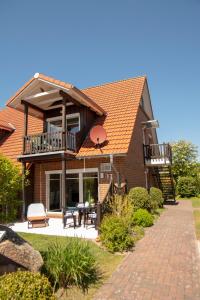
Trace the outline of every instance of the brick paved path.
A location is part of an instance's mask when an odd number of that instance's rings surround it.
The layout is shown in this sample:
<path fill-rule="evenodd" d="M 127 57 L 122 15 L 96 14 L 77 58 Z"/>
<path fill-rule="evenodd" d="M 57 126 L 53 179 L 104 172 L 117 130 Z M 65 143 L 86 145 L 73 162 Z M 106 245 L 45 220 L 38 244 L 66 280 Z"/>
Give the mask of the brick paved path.
<path fill-rule="evenodd" d="M 167 299 L 171 300 L 175 299 L 194 300 L 200 300 L 200 266 L 197 242 L 195 236 L 192 211 L 192 207 L 190 201 L 181 201 L 179 205 L 167 206 L 167 210 L 163 213 L 157 223 L 147 231 L 144 238 L 138 242 L 134 252 L 130 253 L 125 259 L 106 284 L 104 284 L 95 297 L 95 300 L 117 299 L 124 300 L 146 300 L 150 299 L 154 300 L 158 299 L 163 300 Z"/>

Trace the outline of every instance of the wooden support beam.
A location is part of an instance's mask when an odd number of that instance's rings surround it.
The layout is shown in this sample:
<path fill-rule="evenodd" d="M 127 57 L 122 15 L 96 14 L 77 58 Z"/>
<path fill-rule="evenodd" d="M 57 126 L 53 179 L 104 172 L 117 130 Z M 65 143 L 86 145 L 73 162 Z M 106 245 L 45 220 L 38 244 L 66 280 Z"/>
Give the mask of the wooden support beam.
<path fill-rule="evenodd" d="M 26 167 L 26 163 L 24 162 L 22 162 L 22 207 L 21 218 L 23 222 L 25 220 L 25 216 L 26 200 L 26 196 L 25 183 Z"/>
<path fill-rule="evenodd" d="M 25 153 L 26 147 L 26 143 L 25 136 L 27 136 L 28 132 L 28 105 L 26 102 L 22 104 L 24 104 L 24 130 L 23 145 L 23 153 Z"/>
<path fill-rule="evenodd" d="M 66 114 L 66 99 L 64 98 L 62 102 L 62 129 L 63 135 L 62 139 L 63 141 L 63 145 L 62 145 L 64 150 L 66 150 L 66 137 L 67 129 Z"/>
<path fill-rule="evenodd" d="M 62 99 L 65 99 L 71 102 L 75 105 L 80 107 L 83 106 L 83 105 L 68 94 L 66 93 L 62 90 L 59 91 L 60 95 L 64 98 Z"/>
<path fill-rule="evenodd" d="M 28 104 L 26 103 L 24 103 L 24 136 L 27 136 L 28 130 Z"/>
<path fill-rule="evenodd" d="M 62 209 L 63 213 L 65 213 L 66 207 L 67 206 L 66 199 L 66 160 L 64 155 L 63 154 L 62 161 L 62 180 L 61 189 L 62 187 L 61 193 Z"/>
<path fill-rule="evenodd" d="M 44 113 L 44 110 L 37 106 L 24 100 L 23 101 L 22 99 L 21 104 L 28 104 L 29 107 L 42 113 Z"/>

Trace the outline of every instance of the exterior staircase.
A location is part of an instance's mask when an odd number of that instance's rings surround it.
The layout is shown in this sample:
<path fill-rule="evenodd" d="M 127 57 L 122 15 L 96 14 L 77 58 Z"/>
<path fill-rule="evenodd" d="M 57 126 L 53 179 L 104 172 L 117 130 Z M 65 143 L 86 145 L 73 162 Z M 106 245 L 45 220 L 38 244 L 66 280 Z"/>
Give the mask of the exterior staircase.
<path fill-rule="evenodd" d="M 175 201 L 175 191 L 173 178 L 171 169 L 172 163 L 172 155 L 171 146 L 168 144 L 152 144 L 148 145 L 144 145 L 144 161 L 147 168 L 151 168 L 153 171 L 153 175 L 154 175 L 157 182 L 158 187 L 162 190 L 165 201 Z"/>
<path fill-rule="evenodd" d="M 171 166 L 165 165 L 161 166 L 159 166 L 155 168 L 155 170 L 154 174 L 156 177 L 158 183 L 158 187 L 162 190 L 164 199 L 166 201 L 175 201 L 175 190 L 172 173 L 171 170 Z"/>

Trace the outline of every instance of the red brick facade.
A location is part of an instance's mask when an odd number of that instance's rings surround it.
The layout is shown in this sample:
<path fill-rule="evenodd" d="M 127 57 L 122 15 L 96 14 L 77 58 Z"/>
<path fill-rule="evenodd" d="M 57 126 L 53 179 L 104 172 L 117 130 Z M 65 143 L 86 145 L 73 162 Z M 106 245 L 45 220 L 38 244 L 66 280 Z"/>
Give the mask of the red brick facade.
<path fill-rule="evenodd" d="M 143 153 L 143 142 L 142 129 L 141 122 L 148 120 L 146 115 L 140 107 L 137 117 L 136 121 L 136 125 L 134 128 L 128 153 L 122 156 L 114 156 L 113 162 L 116 169 L 120 174 L 122 179 L 122 182 L 126 181 L 128 190 L 133 187 L 138 186 L 146 187 L 145 172 L 144 160 Z M 46 185 L 46 171 L 61 170 L 61 161 L 53 161 L 49 162 L 35 163 L 34 178 L 34 193 L 33 200 L 36 202 L 40 201 L 44 203 L 47 207 Z M 69 160 L 66 163 L 66 169 L 81 169 L 98 168 L 100 173 L 100 163 L 110 162 L 110 156 L 102 158 L 92 158 Z M 109 173 L 104 173 L 104 178 L 99 177 L 99 201 L 103 201 L 107 193 L 109 184 Z M 156 185 L 149 169 L 148 176 L 148 186 Z M 115 172 L 113 176 L 115 182 L 117 181 Z"/>
<path fill-rule="evenodd" d="M 81 139 L 80 143 L 75 135 L 76 148 L 73 148 L 75 158 L 66 161 L 66 169 L 80 169 L 97 168 L 99 175 L 99 201 L 103 201 L 107 193 L 110 180 L 109 173 L 100 174 L 100 167 L 101 163 L 110 162 L 110 155 L 113 156 L 114 171 L 112 175 L 115 183 L 117 180 L 117 171 L 121 176 L 121 181 L 127 183 L 127 189 L 137 186 L 149 187 L 156 184 L 150 171 L 145 169 L 143 153 L 143 135 L 142 122 L 153 118 L 146 77 L 142 77 L 132 78 L 85 89 L 81 91 L 71 85 L 40 74 L 38 74 L 22 87 L 10 100 L 7 108 L 0 112 L 0 119 L 3 121 L 11 121 L 15 129 L 5 140 L 0 142 L 0 151 L 4 154 L 12 159 L 15 163 L 19 163 L 19 160 L 25 164 L 31 166 L 31 185 L 27 188 L 26 195 L 26 203 L 42 201 L 47 208 L 47 179 L 46 172 L 55 170 L 61 170 L 61 161 L 58 160 L 59 154 L 56 160 L 51 157 L 51 161 L 43 160 L 39 150 L 38 158 L 35 158 L 35 153 L 31 151 L 31 157 L 28 158 L 22 138 L 24 133 L 24 128 L 29 130 L 25 135 L 48 132 L 46 119 L 57 116 L 61 116 L 66 110 L 66 106 L 59 108 L 50 109 L 40 108 L 44 113 L 42 121 L 32 110 L 33 117 L 30 115 L 24 118 L 24 113 L 19 110 L 24 109 L 20 106 L 25 95 L 29 96 L 34 84 L 36 95 L 43 89 L 48 90 L 54 88 L 54 84 L 58 85 L 61 92 L 63 87 L 69 89 L 78 97 L 79 104 L 76 99 L 70 98 L 75 104 L 67 107 L 67 114 L 76 112 L 80 112 L 80 128 L 85 129 L 84 133 L 79 131 Z M 104 127 L 107 134 L 107 139 L 102 148 L 95 147 L 88 134 L 90 128 L 98 124 Z M 150 141 L 149 132 L 146 132 L 145 138 L 148 145 Z M 157 142 L 155 134 L 151 143 Z M 42 159 L 39 163 L 37 159 Z M 25 119 L 29 121 L 24 123 Z M 83 159 L 84 156 L 88 158 Z"/>

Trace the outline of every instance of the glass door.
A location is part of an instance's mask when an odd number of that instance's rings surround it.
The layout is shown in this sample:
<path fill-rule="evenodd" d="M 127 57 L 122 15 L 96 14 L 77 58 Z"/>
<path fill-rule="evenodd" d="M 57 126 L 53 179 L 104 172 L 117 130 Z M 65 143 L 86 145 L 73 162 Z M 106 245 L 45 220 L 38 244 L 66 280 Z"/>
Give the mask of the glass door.
<path fill-rule="evenodd" d="M 80 195 L 79 186 L 79 173 L 74 173 L 76 174 L 66 174 L 66 202 L 68 207 L 76 207 L 76 206 L 80 201 L 79 193 Z"/>
<path fill-rule="evenodd" d="M 50 174 L 49 179 L 49 210 L 52 211 L 61 211 L 61 207 L 60 190 L 60 185 L 61 183 L 60 176 L 61 178 L 60 174 Z"/>
<path fill-rule="evenodd" d="M 76 173 L 70 173 L 72 172 L 66 174 L 66 203 L 67 207 L 76 207 L 78 203 L 82 203 L 89 202 L 90 204 L 98 202 L 98 172 L 85 172 L 81 171 Z M 48 178 L 48 193 L 47 191 L 49 206 L 49 210 L 57 212 L 61 211 L 62 207 L 61 200 L 61 173 L 59 174 L 53 173 L 55 174 L 49 174 L 47 178 Z"/>
<path fill-rule="evenodd" d="M 83 202 L 89 202 L 90 204 L 99 202 L 98 201 L 98 175 L 95 171 L 95 173 L 83 173 Z"/>

